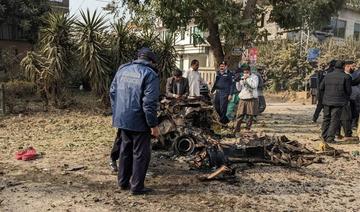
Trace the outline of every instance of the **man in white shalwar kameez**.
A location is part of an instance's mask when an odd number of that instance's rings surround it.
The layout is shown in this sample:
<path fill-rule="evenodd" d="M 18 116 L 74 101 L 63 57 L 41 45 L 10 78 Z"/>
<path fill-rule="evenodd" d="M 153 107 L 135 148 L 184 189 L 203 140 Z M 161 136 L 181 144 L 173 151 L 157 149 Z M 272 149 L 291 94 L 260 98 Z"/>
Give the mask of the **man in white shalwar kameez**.
<path fill-rule="evenodd" d="M 191 66 L 189 70 L 184 73 L 183 77 L 188 79 L 189 85 L 189 97 L 197 97 L 201 96 L 200 93 L 200 88 L 201 84 L 206 84 L 206 83 L 202 78 L 198 70 L 199 66 L 199 62 L 198 60 L 194 60 L 191 62 Z"/>

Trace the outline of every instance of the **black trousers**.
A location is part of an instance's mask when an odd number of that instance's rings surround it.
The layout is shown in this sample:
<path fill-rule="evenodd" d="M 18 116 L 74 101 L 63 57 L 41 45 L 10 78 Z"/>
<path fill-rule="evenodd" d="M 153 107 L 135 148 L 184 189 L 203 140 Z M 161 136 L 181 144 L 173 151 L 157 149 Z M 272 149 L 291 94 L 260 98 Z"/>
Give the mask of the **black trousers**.
<path fill-rule="evenodd" d="M 112 149 L 110 155 L 110 159 L 113 161 L 117 161 L 119 159 L 120 151 L 121 139 L 122 141 L 121 136 L 121 131 L 119 128 L 117 131 L 116 137 L 114 141 Z"/>
<path fill-rule="evenodd" d="M 121 135 L 122 139 L 120 151 L 119 167 L 118 180 L 119 186 L 124 187 L 131 186 L 131 191 L 141 191 L 144 187 L 144 182 L 147 170 L 149 165 L 151 153 L 151 146 L 150 141 L 151 139 L 150 132 L 137 132 L 125 130 L 121 130 Z"/>
<path fill-rule="evenodd" d="M 341 130 L 341 126 L 342 127 L 344 131 L 345 137 L 351 137 L 352 135 L 352 129 L 351 125 L 352 115 L 351 104 L 346 104 L 342 109 L 341 117 L 340 118 L 340 124 L 338 130 L 338 135 L 340 135 Z"/>
<path fill-rule="evenodd" d="M 353 126 L 356 127 L 358 122 L 359 116 L 359 111 L 357 110 L 356 101 L 354 100 L 350 100 L 350 105 L 352 117 L 352 128 Z"/>
<path fill-rule="evenodd" d="M 228 103 L 229 102 L 228 97 L 229 95 L 221 93 L 222 92 L 217 91 L 215 97 L 214 103 L 215 109 L 218 114 L 220 117 L 220 122 L 224 124 L 228 123 L 229 121 L 228 117 L 226 116 Z"/>
<path fill-rule="evenodd" d="M 318 101 L 316 107 L 313 117 L 313 120 L 316 121 L 317 121 L 317 120 L 319 117 L 320 113 L 322 110 L 324 106 L 323 105 L 321 101 Z"/>
<path fill-rule="evenodd" d="M 342 111 L 342 107 L 332 106 L 328 106 L 324 105 L 323 113 L 324 117 L 323 116 L 322 131 L 322 138 L 326 141 L 334 141 L 336 133 L 339 127 L 340 123 L 340 119 Z"/>
<path fill-rule="evenodd" d="M 352 127 L 351 120 L 340 120 L 340 125 L 337 131 L 336 135 L 341 135 L 341 129 L 342 127 L 345 135 L 345 137 L 351 137 L 352 135 Z"/>

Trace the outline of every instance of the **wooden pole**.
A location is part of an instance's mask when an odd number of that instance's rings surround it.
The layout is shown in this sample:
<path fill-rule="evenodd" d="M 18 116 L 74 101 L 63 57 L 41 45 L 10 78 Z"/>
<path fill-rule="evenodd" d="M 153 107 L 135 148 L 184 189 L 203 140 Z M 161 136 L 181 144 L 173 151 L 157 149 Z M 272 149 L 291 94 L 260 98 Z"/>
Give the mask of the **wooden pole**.
<path fill-rule="evenodd" d="M 4 84 L 1 84 L 0 87 L 0 115 L 5 115 L 5 89 Z"/>

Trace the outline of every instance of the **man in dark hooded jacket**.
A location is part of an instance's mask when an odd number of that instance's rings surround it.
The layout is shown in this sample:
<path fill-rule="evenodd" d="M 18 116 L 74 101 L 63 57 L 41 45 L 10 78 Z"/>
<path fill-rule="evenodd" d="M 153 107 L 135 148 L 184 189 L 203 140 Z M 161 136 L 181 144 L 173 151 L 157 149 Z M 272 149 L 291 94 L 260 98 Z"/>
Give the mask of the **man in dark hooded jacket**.
<path fill-rule="evenodd" d="M 330 143 L 334 142 L 336 132 L 339 126 L 341 113 L 344 106 L 348 104 L 350 97 L 352 89 L 351 88 L 351 77 L 344 72 L 345 61 L 337 61 L 334 71 L 326 75 L 320 86 L 320 91 L 323 92 L 323 102 L 324 108 L 323 113 L 324 115 L 322 127 L 322 137 L 326 143 Z"/>
<path fill-rule="evenodd" d="M 159 77 L 152 65 L 156 62 L 156 56 L 149 48 L 142 48 L 138 53 L 138 59 L 130 63 L 120 66 L 111 85 L 110 94 L 113 117 L 113 127 L 121 129 L 121 142 L 119 164 L 118 184 L 122 190 L 130 189 L 133 195 L 145 194 L 152 190 L 144 187 L 144 182 L 147 170 L 149 165 L 151 152 L 151 144 L 150 146 L 151 135 L 155 137 L 159 137 L 159 132 L 157 116 L 157 107 L 159 99 Z"/>

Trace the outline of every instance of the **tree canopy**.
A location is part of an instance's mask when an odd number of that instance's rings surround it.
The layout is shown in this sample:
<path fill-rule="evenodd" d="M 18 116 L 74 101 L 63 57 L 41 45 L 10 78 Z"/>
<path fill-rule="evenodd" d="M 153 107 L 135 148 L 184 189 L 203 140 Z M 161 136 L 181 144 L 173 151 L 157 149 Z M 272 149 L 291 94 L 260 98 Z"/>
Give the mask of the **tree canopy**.
<path fill-rule="evenodd" d="M 41 17 L 51 9 L 48 0 L 0 0 L 0 25 L 5 23 L 10 25 L 16 29 L 19 29 L 22 33 L 22 38 L 30 41 L 31 43 L 36 41 L 39 28 L 41 25 Z"/>
<path fill-rule="evenodd" d="M 271 15 L 270 21 L 276 22 L 280 27 L 287 29 L 291 29 L 301 27 L 307 25 L 310 29 L 314 29 L 324 25 L 328 24 L 332 16 L 336 15 L 336 12 L 344 6 L 347 0 L 271 0 L 270 2 L 273 8 Z"/>
<path fill-rule="evenodd" d="M 303 27 L 305 23 L 309 27 L 314 27 L 329 22 L 330 18 L 345 4 L 345 0 L 250 0 L 246 1 L 222 0 L 209 0 L 205 1 L 199 0 L 154 0 L 150 1 L 130 0 L 113 0 L 109 8 L 118 8 L 125 5 L 132 11 L 136 13 L 139 8 L 150 7 L 156 16 L 161 19 L 165 26 L 171 31 L 175 31 L 185 27 L 192 21 L 201 29 L 207 32 L 205 38 L 208 42 L 213 50 L 217 62 L 222 61 L 229 50 L 225 46 L 233 46 L 237 44 L 251 43 L 256 38 L 259 27 L 257 25 L 261 16 L 265 11 L 268 6 L 272 7 L 271 17 L 269 21 L 276 22 L 281 27 L 285 29 L 291 29 Z M 226 41 L 224 46 L 222 41 Z"/>

